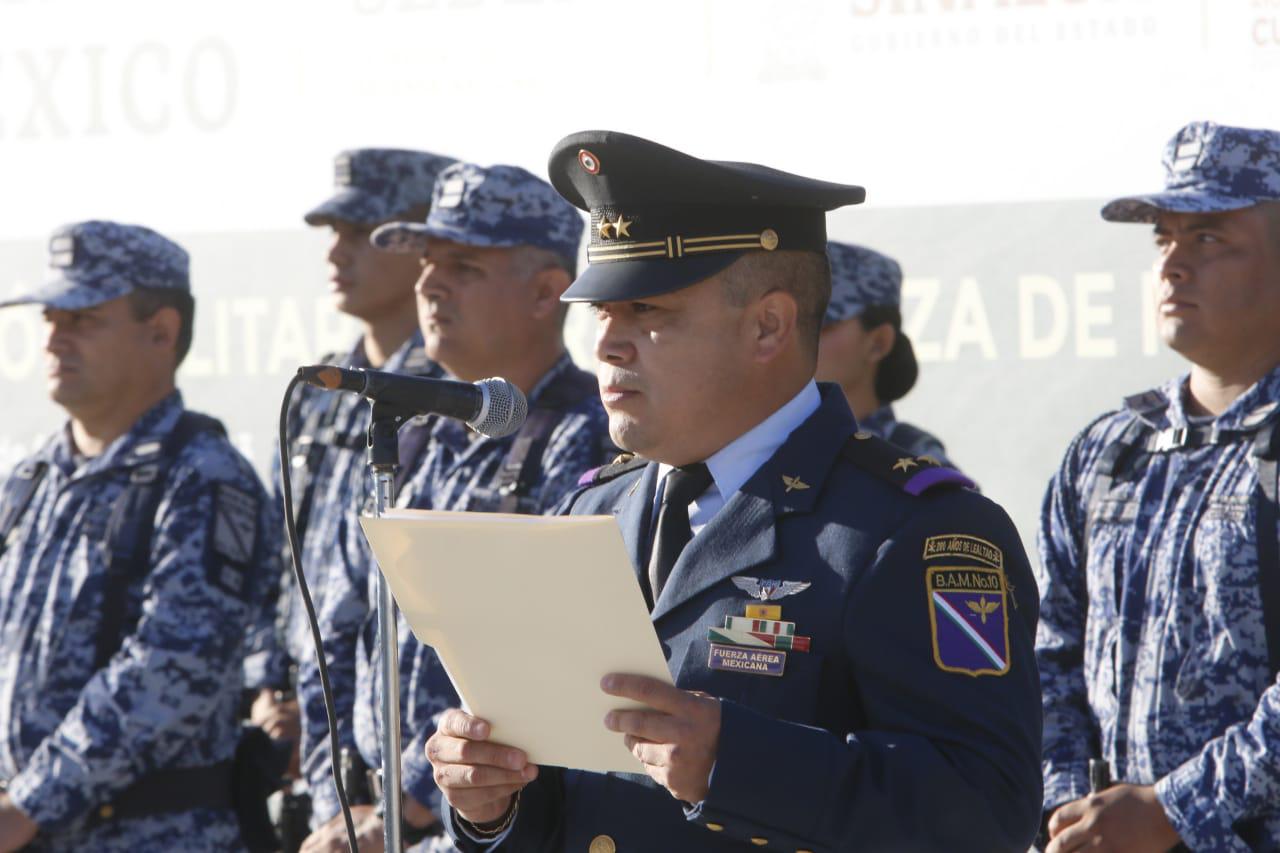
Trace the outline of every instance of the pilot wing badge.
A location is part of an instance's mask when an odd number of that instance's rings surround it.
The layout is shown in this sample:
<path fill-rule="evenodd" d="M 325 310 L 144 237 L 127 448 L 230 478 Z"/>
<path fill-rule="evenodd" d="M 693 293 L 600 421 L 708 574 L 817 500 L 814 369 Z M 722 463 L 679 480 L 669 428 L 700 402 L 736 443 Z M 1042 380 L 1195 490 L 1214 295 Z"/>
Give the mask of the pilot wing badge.
<path fill-rule="evenodd" d="M 744 576 L 732 576 L 732 583 L 753 598 L 762 601 L 768 601 L 777 600 L 803 591 L 810 587 L 810 582 L 785 581 L 772 579 L 760 579 Z"/>

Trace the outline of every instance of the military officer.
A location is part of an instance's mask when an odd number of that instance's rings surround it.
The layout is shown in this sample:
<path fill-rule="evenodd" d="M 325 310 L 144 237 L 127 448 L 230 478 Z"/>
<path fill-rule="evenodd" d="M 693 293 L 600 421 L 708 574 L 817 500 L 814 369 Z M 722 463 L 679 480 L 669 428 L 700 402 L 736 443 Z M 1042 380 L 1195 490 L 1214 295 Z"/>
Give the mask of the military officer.
<path fill-rule="evenodd" d="M 842 388 L 859 428 L 916 454 L 930 456 L 949 466 L 942 441 L 920 428 L 896 419 L 891 403 L 905 396 L 915 384 L 919 370 L 910 340 L 902 330 L 901 302 L 902 272 L 898 262 L 872 249 L 829 240 L 826 250 L 831 271 L 831 294 L 820 337 L 816 380 L 833 382 Z"/>
<path fill-rule="evenodd" d="M 1040 529 L 1041 621 L 1037 644 L 1044 700 L 1045 807 L 1050 850 L 1165 850 L 1181 842 L 1193 850 L 1280 850 L 1280 769 L 1272 757 L 1280 745 L 1280 690 L 1275 683 L 1280 657 L 1280 561 L 1277 557 L 1276 496 L 1277 425 L 1280 414 L 1280 132 L 1194 122 L 1180 129 L 1164 149 L 1165 191 L 1113 201 L 1101 210 L 1104 220 L 1152 224 L 1158 257 L 1157 322 L 1163 341 L 1189 363 L 1189 373 L 1124 401 L 1123 406 L 1096 419 L 1073 440 L 1046 494 Z M 1118 785 L 1090 796 L 1088 760 L 1106 760 Z"/>
<path fill-rule="evenodd" d="M 329 228 L 330 293 L 335 309 L 360 321 L 361 333 L 348 352 L 326 356 L 322 360 L 344 366 L 434 376 L 437 370 L 423 354 L 413 307 L 413 286 L 418 270 L 416 260 L 374 251 L 368 238 L 376 226 L 400 217 L 426 215 L 436 175 L 453 160 L 432 153 L 409 150 L 368 148 L 343 151 L 335 159 L 335 193 L 304 216 L 309 226 Z M 368 404 L 356 395 L 328 394 L 303 385 L 290 412 L 291 460 L 295 505 L 304 571 L 319 571 L 333 545 L 336 526 L 345 515 L 355 516 L 370 487 L 364 452 L 369 421 Z M 300 712 L 302 776 L 307 779 L 327 777 L 330 753 L 328 727 L 310 630 L 288 565 L 286 569 L 285 628 L 288 657 L 297 671 L 297 704 L 277 701 L 271 693 L 260 696 L 253 716 L 276 735 L 296 737 Z M 355 749 L 350 726 L 355 674 L 347 657 L 328 660 L 342 746 Z M 312 825 L 320 825 L 338 812 L 339 804 L 331 780 L 311 788 Z M 314 582 L 311 591 L 316 601 L 324 598 L 323 584 Z M 341 645 L 344 638 L 325 633 L 326 637 Z"/>
<path fill-rule="evenodd" d="M 275 605 L 279 520 L 250 464 L 231 446 L 217 420 L 185 410 L 173 376 L 191 343 L 194 302 L 189 288 L 188 255 L 181 247 L 147 227 L 89 220 L 60 228 L 50 240 L 50 279 L 41 289 L 5 304 L 32 303 L 44 306 L 49 393 L 70 420 L 4 482 L 0 507 L 0 776 L 0 850 L 65 851 L 158 851 L 162 850 L 223 851 L 243 849 L 232 800 L 231 764 L 240 732 L 238 718 L 245 639 L 262 609 Z"/>
<path fill-rule="evenodd" d="M 463 849 L 728 851 L 733 850 L 1026 850 L 1037 827 L 1039 800 L 1040 716 L 1032 642 L 1036 618 L 1035 588 L 1018 536 L 1001 508 L 970 490 L 961 474 L 857 431 L 841 389 L 812 380 L 829 292 L 824 211 L 863 200 L 862 188 L 815 181 L 750 164 L 701 160 L 619 132 L 584 132 L 562 139 L 550 157 L 551 181 L 567 199 L 591 213 L 589 266 L 564 297 L 592 303 L 598 322 L 598 378 L 614 441 L 638 455 L 594 472 L 564 508 L 572 514 L 616 514 L 676 687 L 620 672 L 604 677 L 602 690 L 650 710 L 610 712 L 601 723 L 620 735 L 637 759 L 637 774 L 600 774 L 527 764 L 520 745 L 490 743 L 486 722 L 450 708 L 427 743 L 450 831 Z"/>
<path fill-rule="evenodd" d="M 373 232 L 374 245 L 422 260 L 417 287 L 418 316 L 427 354 L 453 378 L 468 382 L 499 375 L 518 385 L 528 398 L 530 412 L 520 432 L 498 440 L 473 433 L 457 420 L 433 417 L 408 428 L 400 443 L 424 448 L 399 503 L 416 508 L 490 512 L 546 513 L 553 510 L 586 471 L 615 456 L 594 377 L 574 366 L 565 349 L 562 329 L 565 312 L 560 298 L 574 278 L 583 228 L 582 216 L 544 181 L 517 166 L 456 164 L 441 172 L 426 221 L 390 223 Z M 433 650 L 417 641 L 401 617 L 398 634 L 402 678 L 401 685 L 405 838 L 432 850 L 444 828 L 437 820 L 441 802 L 423 747 L 438 714 L 459 701 Z M 375 608 L 376 574 L 368 569 L 372 556 L 361 532 L 353 525 L 338 534 L 343 559 L 329 570 L 321 625 L 351 624 Z M 362 760 L 372 769 L 381 765 L 377 644 L 367 636 L 353 651 L 357 665 L 356 738 Z M 336 818 L 303 846 L 305 852 L 346 849 L 341 818 Z M 379 850 L 382 840 L 381 816 L 362 809 L 361 844 Z"/>

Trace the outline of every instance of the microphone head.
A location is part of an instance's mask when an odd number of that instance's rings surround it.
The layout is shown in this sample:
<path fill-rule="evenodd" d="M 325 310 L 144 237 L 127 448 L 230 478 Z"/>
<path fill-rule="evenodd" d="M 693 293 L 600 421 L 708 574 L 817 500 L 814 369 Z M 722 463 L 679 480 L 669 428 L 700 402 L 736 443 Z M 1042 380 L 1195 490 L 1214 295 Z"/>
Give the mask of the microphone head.
<path fill-rule="evenodd" d="M 467 421 L 468 425 L 483 435 L 494 438 L 500 438 L 516 432 L 523 424 L 527 415 L 527 400 L 518 387 L 504 379 L 496 377 L 479 381 L 473 384 L 482 392 L 482 403 L 479 411 L 472 420 Z"/>

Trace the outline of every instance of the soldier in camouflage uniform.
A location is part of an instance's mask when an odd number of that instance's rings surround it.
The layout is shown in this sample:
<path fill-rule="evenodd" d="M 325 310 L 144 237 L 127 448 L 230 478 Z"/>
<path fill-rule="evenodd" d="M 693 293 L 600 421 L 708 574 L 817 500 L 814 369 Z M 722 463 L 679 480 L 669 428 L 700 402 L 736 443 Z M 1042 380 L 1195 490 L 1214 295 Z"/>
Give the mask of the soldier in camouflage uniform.
<path fill-rule="evenodd" d="M 490 512 L 549 513 L 575 486 L 580 475 L 615 455 L 594 377 L 574 366 L 563 346 L 561 295 L 573 279 L 583 227 L 581 215 L 545 182 L 518 167 L 457 164 L 441 174 L 426 223 L 394 223 L 374 232 L 375 245 L 424 259 L 417 287 L 419 316 L 427 353 L 453 377 L 470 382 L 498 374 L 517 384 L 529 399 L 530 414 L 521 431 L 499 440 L 474 434 L 458 421 L 432 416 L 406 428 L 417 438 L 402 437 L 401 446 L 414 442 L 424 450 L 398 503 L 416 508 Z M 399 632 L 406 838 L 423 850 L 453 849 L 436 819 L 441 800 L 422 746 L 434 729 L 434 717 L 459 701 L 433 650 L 416 641 L 402 617 Z M 327 630 L 336 623 L 348 625 L 374 608 L 377 574 L 368 569 L 373 557 L 353 519 L 349 527 L 336 538 L 343 552 L 326 577 L 328 590 L 322 621 Z M 357 664 L 356 739 L 365 764 L 380 767 L 379 674 L 373 625 L 367 625 L 352 655 Z M 342 850 L 337 821 L 309 842 L 304 851 Z M 381 819 L 375 815 L 361 823 L 361 837 L 381 845 Z"/>
<path fill-rule="evenodd" d="M 186 251 L 150 229 L 91 220 L 65 227 L 51 239 L 51 280 L 32 295 L 3 304 L 36 303 L 45 307 L 50 396 L 69 414 L 69 422 L 4 482 L 0 506 L 0 788 L 0 850 L 71 851 L 226 851 L 243 849 L 232 800 L 231 759 L 238 743 L 242 663 L 254 650 L 245 641 L 274 609 L 279 522 L 256 475 L 213 419 L 185 410 L 173 374 L 190 345 L 193 311 Z"/>
<path fill-rule="evenodd" d="M 918 367 L 911 344 L 901 328 L 900 304 L 902 280 L 901 266 L 893 259 L 864 247 L 830 241 L 826 250 L 832 273 L 832 293 L 821 332 L 817 379 L 840 384 L 860 429 L 897 445 L 917 456 L 927 456 L 949 465 L 943 445 L 935 436 L 913 425 L 897 421 L 891 403 L 907 394 L 917 379 Z"/>
<path fill-rule="evenodd" d="M 1189 374 L 1127 399 L 1121 409 L 1099 416 L 1074 439 L 1047 491 L 1040 527 L 1041 620 L 1036 644 L 1043 692 L 1045 807 L 1050 850 L 1165 850 L 1179 843 L 1197 851 L 1280 850 L 1280 688 L 1275 683 L 1280 654 L 1276 504 L 1277 423 L 1280 418 L 1280 133 L 1195 122 L 1180 129 L 1165 149 L 1166 191 L 1113 201 L 1101 211 L 1105 220 L 1153 223 L 1159 257 L 1158 322 L 1163 340 L 1190 363 Z M 1105 759 L 1119 785 L 1090 796 L 1089 759 Z"/>
<path fill-rule="evenodd" d="M 359 149 L 341 152 L 335 160 L 335 194 L 304 216 L 308 225 L 330 227 L 332 238 L 328 254 L 334 307 L 360 321 L 363 333 L 348 352 L 324 357 L 324 361 L 351 368 L 368 368 L 419 375 L 435 375 L 436 369 L 423 354 L 413 306 L 413 286 L 418 270 L 417 261 L 373 251 L 368 238 L 376 226 L 399 217 L 426 214 L 437 173 L 453 160 L 427 152 L 392 149 Z M 331 394 L 303 385 L 296 393 L 289 416 L 293 486 L 304 570 L 308 572 L 312 596 L 318 604 L 326 592 L 311 576 L 324 563 L 341 517 L 354 514 L 370 490 L 364 450 L 369 420 L 368 403 L 356 395 Z M 276 736 L 296 737 L 300 726 L 303 778 L 323 778 L 329 766 L 328 726 L 311 634 L 290 567 L 286 563 L 283 606 L 287 656 L 296 670 L 296 685 L 287 685 L 284 673 L 276 673 L 281 687 L 297 686 L 297 703 L 278 701 L 271 692 L 260 696 L 252 717 Z M 342 746 L 355 750 L 350 726 L 355 675 L 347 658 L 329 658 L 330 673 Z M 319 825 L 337 813 L 339 804 L 331 782 L 311 791 L 312 825 Z"/>

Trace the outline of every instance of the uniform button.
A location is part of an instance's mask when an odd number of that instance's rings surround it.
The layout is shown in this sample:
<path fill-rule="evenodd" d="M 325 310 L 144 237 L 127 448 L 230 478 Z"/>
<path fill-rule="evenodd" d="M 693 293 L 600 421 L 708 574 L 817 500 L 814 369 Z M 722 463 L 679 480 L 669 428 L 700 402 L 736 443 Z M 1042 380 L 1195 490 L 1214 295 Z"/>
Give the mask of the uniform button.
<path fill-rule="evenodd" d="M 598 835 L 591 841 L 588 849 L 590 853 L 616 853 L 616 845 L 613 839 L 608 835 Z"/>
<path fill-rule="evenodd" d="M 113 806 L 109 804 L 105 804 L 98 809 L 98 814 L 101 819 L 111 819 L 114 815 L 114 810 Z"/>
<path fill-rule="evenodd" d="M 724 827 L 722 824 L 709 822 L 705 824 L 706 828 L 714 832 L 719 832 L 723 831 Z"/>
<path fill-rule="evenodd" d="M 798 853 L 811 853 L 813 852 L 806 849 L 799 849 L 795 852 Z"/>
<path fill-rule="evenodd" d="M 751 838 L 751 843 L 757 846 L 764 846 L 769 843 L 767 838 L 763 837 L 756 836 Z"/>

